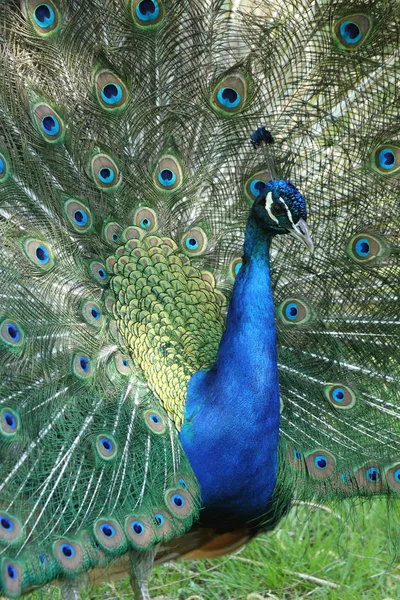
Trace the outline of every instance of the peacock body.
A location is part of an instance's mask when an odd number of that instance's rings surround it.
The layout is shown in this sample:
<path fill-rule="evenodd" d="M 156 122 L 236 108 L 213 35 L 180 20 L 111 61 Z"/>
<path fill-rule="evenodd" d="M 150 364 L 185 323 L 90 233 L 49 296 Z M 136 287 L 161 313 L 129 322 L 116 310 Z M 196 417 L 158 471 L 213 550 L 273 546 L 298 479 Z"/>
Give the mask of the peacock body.
<path fill-rule="evenodd" d="M 1 297 L 0 314 L 0 589 L 13 598 L 50 582 L 58 582 L 65 598 L 76 597 L 81 584 L 122 571 L 130 574 L 136 597 L 147 599 L 146 579 L 152 563 L 204 547 L 228 550 L 264 530 L 273 528 L 295 499 L 338 500 L 382 495 L 395 500 L 400 492 L 399 249 L 399 10 L 395 0 L 359 0 L 352 6 L 342 0 L 237 1 L 85 0 L 8 0 L 1 5 L 0 164 Z M 315 252 L 306 223 L 309 211 Z"/>

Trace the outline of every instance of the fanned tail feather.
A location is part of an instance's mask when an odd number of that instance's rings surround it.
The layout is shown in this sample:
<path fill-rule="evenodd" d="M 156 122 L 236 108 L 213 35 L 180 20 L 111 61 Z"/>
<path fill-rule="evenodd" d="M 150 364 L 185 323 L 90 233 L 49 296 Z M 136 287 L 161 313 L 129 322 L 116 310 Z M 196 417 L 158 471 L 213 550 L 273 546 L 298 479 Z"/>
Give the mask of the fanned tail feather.
<path fill-rule="evenodd" d="M 185 533 L 197 518 L 200 498 L 197 482 L 179 444 L 175 425 L 181 425 L 186 382 L 193 372 L 213 363 L 223 328 L 223 316 L 242 257 L 245 224 L 250 206 L 274 173 L 293 181 L 306 195 L 316 250 L 311 257 L 287 239 L 274 241 L 271 261 L 277 324 L 282 411 L 281 424 L 280 475 L 264 526 L 271 529 L 290 506 L 291 498 L 337 499 L 382 494 L 393 498 L 400 492 L 398 235 L 400 142 L 398 117 L 399 17 L 394 0 L 360 0 L 353 8 L 343 1 L 153 2 L 154 10 L 146 15 L 137 2 L 40 2 L 10 0 L 1 7 L 0 160 L 0 456 L 1 460 L 0 495 L 1 590 L 14 597 L 46 582 L 92 569 L 106 570 L 114 557 L 141 551 Z M 134 355 L 121 321 L 129 330 L 131 313 L 142 315 L 139 331 L 149 348 L 164 359 L 153 363 L 154 378 L 176 384 L 176 403 L 171 406 L 142 363 L 143 347 Z M 250 146 L 249 135 L 264 124 L 276 140 L 268 156 Z M 142 278 L 143 302 L 129 296 L 129 277 Z M 185 352 L 185 375 L 177 379 L 176 353 L 177 338 Z M 144 306 L 149 288 L 155 295 L 154 305 Z M 210 336 L 197 333 L 206 322 Z"/>

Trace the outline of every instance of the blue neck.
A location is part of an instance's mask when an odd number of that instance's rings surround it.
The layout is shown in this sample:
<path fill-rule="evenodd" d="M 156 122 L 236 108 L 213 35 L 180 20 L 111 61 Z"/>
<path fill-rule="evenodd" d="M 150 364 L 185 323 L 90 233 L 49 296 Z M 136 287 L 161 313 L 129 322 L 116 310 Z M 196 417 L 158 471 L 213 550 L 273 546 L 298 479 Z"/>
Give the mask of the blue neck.
<path fill-rule="evenodd" d="M 274 308 L 270 280 L 269 255 L 271 236 L 259 228 L 251 215 L 246 230 L 243 265 L 236 279 L 227 318 L 227 326 L 220 345 L 216 362 L 209 370 L 194 373 L 188 385 L 184 424 L 180 436 L 184 450 L 199 481 L 205 510 L 202 514 L 202 522 L 216 524 L 222 531 L 248 524 L 256 524 L 265 512 L 275 484 L 277 469 L 277 453 L 279 430 L 279 391 Z"/>

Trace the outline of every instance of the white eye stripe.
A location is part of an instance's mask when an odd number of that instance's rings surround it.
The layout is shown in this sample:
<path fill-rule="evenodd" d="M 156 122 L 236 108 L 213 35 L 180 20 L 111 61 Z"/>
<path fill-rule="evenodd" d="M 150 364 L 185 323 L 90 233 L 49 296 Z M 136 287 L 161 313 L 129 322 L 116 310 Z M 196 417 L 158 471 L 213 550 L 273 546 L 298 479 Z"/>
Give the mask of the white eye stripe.
<path fill-rule="evenodd" d="M 287 216 L 292 224 L 294 226 L 295 226 L 291 212 L 289 208 L 283 199 L 280 196 L 280 200 L 285 207 L 287 212 Z"/>
<path fill-rule="evenodd" d="M 268 192 L 267 196 L 266 197 L 266 203 L 265 207 L 270 218 L 278 224 L 279 224 L 278 218 L 272 214 L 271 207 L 273 203 L 272 194 L 272 192 Z"/>
<path fill-rule="evenodd" d="M 270 218 L 278 224 L 279 224 L 279 222 L 278 218 L 274 215 L 273 214 L 271 208 L 273 203 L 272 192 L 269 192 L 266 197 L 266 209 L 268 214 Z M 279 199 L 281 203 L 282 203 L 286 210 L 287 216 L 292 225 L 295 227 L 295 226 L 291 212 L 289 208 L 281 196 Z"/>

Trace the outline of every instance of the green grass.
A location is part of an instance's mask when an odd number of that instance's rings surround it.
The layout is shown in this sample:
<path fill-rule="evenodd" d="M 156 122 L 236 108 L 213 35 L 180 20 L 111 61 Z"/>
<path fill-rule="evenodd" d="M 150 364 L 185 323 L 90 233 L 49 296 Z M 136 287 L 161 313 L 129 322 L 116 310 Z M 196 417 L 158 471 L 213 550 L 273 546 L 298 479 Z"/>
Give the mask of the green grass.
<path fill-rule="evenodd" d="M 293 511 L 275 532 L 261 536 L 235 555 L 209 561 L 182 561 L 155 568 L 150 583 L 152 599 L 161 600 L 259 600 L 263 599 L 278 600 L 322 599 L 327 600 L 377 600 L 400 599 L 400 561 L 396 562 L 389 548 L 387 511 L 384 502 L 379 502 L 371 506 L 367 505 L 362 509 L 345 508 L 339 516 L 327 508 L 301 507 Z M 132 599 L 132 594 L 128 582 L 109 584 L 89 595 L 111 600 Z"/>
<path fill-rule="evenodd" d="M 340 515 L 325 507 L 299 507 L 283 520 L 280 527 L 275 532 L 261 536 L 237 554 L 210 561 L 181 561 L 154 568 L 150 583 L 151 597 L 155 600 L 304 600 L 310 599 L 315 600 L 400 600 L 400 561 L 395 561 L 388 538 L 388 519 L 385 502 L 381 501 L 357 510 L 344 506 Z M 88 590 L 87 600 L 132 600 L 132 593 L 129 585 L 127 581 L 107 584 Z M 41 598 L 47 597 L 42 591 Z M 57 591 L 52 597 L 58 597 Z"/>

